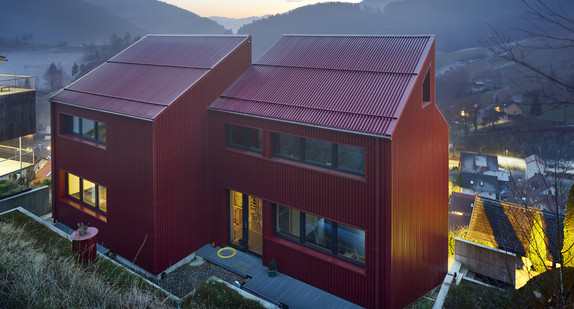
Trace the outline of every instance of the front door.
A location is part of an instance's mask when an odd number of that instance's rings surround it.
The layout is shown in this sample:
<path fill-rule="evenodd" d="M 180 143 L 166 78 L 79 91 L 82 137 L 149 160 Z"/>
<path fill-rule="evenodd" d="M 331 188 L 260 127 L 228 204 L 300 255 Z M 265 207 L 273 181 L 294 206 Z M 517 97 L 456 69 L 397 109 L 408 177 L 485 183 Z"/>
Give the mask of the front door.
<path fill-rule="evenodd" d="M 236 191 L 230 190 L 229 198 L 230 212 L 230 242 L 244 251 L 249 251 L 262 256 L 262 200 L 258 198 Z"/>

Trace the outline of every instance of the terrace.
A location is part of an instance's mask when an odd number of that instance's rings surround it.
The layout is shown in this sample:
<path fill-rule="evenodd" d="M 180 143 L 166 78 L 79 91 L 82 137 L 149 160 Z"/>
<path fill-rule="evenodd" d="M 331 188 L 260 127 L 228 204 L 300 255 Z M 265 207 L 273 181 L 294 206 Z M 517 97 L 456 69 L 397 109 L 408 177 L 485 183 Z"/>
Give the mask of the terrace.
<path fill-rule="evenodd" d="M 35 89 L 35 80 L 33 76 L 12 75 L 0 74 L 0 95 L 5 95 L 23 92 L 33 90 Z"/>

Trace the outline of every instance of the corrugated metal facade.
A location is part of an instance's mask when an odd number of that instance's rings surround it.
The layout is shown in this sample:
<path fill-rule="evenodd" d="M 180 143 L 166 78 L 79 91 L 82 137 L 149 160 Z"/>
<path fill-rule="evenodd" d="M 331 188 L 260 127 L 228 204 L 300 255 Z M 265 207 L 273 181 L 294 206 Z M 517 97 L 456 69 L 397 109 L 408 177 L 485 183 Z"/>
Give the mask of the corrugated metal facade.
<path fill-rule="evenodd" d="M 251 38 L 245 40 L 221 62 L 174 104 L 165 110 L 156 120 L 155 134 L 156 138 L 155 150 L 157 154 L 156 184 L 158 200 L 156 212 L 158 231 L 158 270 L 160 271 L 172 265 L 207 243 L 213 240 L 211 192 L 213 186 L 208 164 L 210 159 L 208 149 L 209 142 L 207 112 L 207 107 L 247 69 L 251 62 Z"/>
<path fill-rule="evenodd" d="M 231 37 L 209 37 L 177 36 L 173 37 L 146 37 L 125 51 L 52 98 L 52 140 L 54 147 L 54 218 L 74 228 L 79 221 L 99 228 L 98 241 L 129 260 L 133 260 L 141 247 L 135 263 L 156 275 L 205 244 L 212 235 L 212 227 L 206 219 L 211 217 L 209 186 L 207 139 L 207 107 L 251 65 L 251 38 L 247 36 Z M 99 214 L 65 197 L 65 171 L 107 187 L 108 214 Z M 64 133 L 61 112 L 106 124 L 106 146 Z"/>
<path fill-rule="evenodd" d="M 387 213 L 385 224 L 390 252 L 386 265 L 390 268 L 385 277 L 388 294 L 384 302 L 385 307 L 396 308 L 403 307 L 441 283 L 447 271 L 448 251 L 448 126 L 434 102 L 435 80 L 431 78 L 431 104 L 422 107 L 422 87 L 424 76 L 430 66 L 430 76 L 435 76 L 434 43 L 421 68 L 421 73 L 413 86 L 410 96 L 392 136 L 391 164 L 392 174 L 390 178 L 392 185 L 390 207 L 386 209 Z"/>
<path fill-rule="evenodd" d="M 215 216 L 218 239 L 229 240 L 229 204 L 225 190 L 231 189 L 264 199 L 263 218 L 264 225 L 263 263 L 267 264 L 272 259 L 276 260 L 280 271 L 363 306 L 373 306 L 375 292 L 373 288 L 375 279 L 374 273 L 375 247 L 373 232 L 377 223 L 375 215 L 375 184 L 372 178 L 377 165 L 374 151 L 376 138 L 372 137 L 262 119 L 229 114 L 210 110 L 210 125 L 212 129 L 213 155 L 212 173 L 217 187 L 214 204 L 219 207 Z M 266 135 L 278 132 L 362 147 L 366 149 L 366 177 L 358 176 L 233 148 L 226 147 L 224 124 L 232 124 L 263 129 Z M 273 230 L 273 204 L 279 204 L 365 230 L 367 234 L 366 245 L 366 263 L 364 268 L 359 266 L 275 236 Z M 269 153 L 271 137 L 267 139 L 263 153 Z"/>
<path fill-rule="evenodd" d="M 119 116 L 56 103 L 51 103 L 52 117 L 53 190 L 53 218 L 75 229 L 80 222 L 99 228 L 98 240 L 100 243 L 130 260 L 134 259 L 141 245 L 141 251 L 135 263 L 146 269 L 152 269 L 154 265 L 153 254 L 155 247 L 155 239 L 152 213 L 153 209 L 153 142 L 150 137 L 153 133 L 152 122 Z M 65 179 L 64 172 L 68 172 L 96 183 L 107 187 L 108 206 L 107 223 L 75 208 L 78 204 L 65 197 Z M 64 132 L 61 114 L 72 115 L 106 123 L 108 133 L 104 150 L 94 143 L 60 134 Z"/>
<path fill-rule="evenodd" d="M 377 104 L 364 106 L 365 102 L 378 99 L 378 90 L 386 88 L 387 84 L 364 89 L 356 102 L 345 92 L 346 101 L 318 87 L 325 79 L 312 86 L 312 74 L 299 74 L 308 69 L 278 68 L 282 77 L 277 77 L 266 70 L 276 69 L 271 61 L 266 63 L 269 67 L 251 69 L 233 86 L 211 106 L 210 115 L 213 160 L 212 171 L 218 186 L 213 203 L 219 207 L 214 217 L 218 222 L 218 239 L 229 240 L 229 202 L 226 194 L 227 190 L 239 191 L 263 199 L 263 264 L 275 258 L 280 271 L 365 307 L 372 308 L 399 308 L 413 301 L 440 283 L 446 272 L 447 258 L 448 201 L 447 190 L 448 127 L 435 105 L 433 90 L 431 103 L 423 107 L 422 85 L 427 69 L 431 70 L 431 88 L 434 89 L 434 39 L 427 39 L 416 63 L 407 62 L 417 72 L 409 77 L 395 109 L 387 109 L 386 114 L 397 118 L 397 127 L 386 127 L 378 136 L 360 134 L 362 130 L 345 124 L 347 111 L 332 112 L 331 119 L 325 118 L 325 125 L 336 129 L 312 126 L 293 115 L 312 118 L 314 110 L 345 109 L 354 104 L 367 116 L 385 109 L 389 101 L 382 100 Z M 366 232 L 365 266 L 359 266 L 277 236 L 274 232 L 273 206 L 279 204 L 361 229 Z M 273 133 L 281 133 L 365 148 L 366 157 L 365 176 L 357 176 L 274 157 L 272 147 Z M 226 146 L 225 124 L 236 125 L 260 129 L 264 132 L 262 154 Z M 297 47 L 283 46 L 281 40 L 270 50 L 289 50 L 275 57 L 283 59 L 293 52 L 299 52 L 303 63 L 307 59 Z M 341 76 L 340 88 L 348 84 L 345 71 L 334 71 L 327 88 L 337 84 L 337 73 Z M 294 74 L 303 79 L 308 75 L 310 79 L 302 82 L 288 74 Z M 285 106 L 266 102 L 284 100 Z M 313 106 L 299 110 L 299 105 Z M 356 133 L 337 129 L 356 130 Z M 395 74 L 399 80 L 403 74 Z M 327 47 L 316 48 L 324 51 Z"/>

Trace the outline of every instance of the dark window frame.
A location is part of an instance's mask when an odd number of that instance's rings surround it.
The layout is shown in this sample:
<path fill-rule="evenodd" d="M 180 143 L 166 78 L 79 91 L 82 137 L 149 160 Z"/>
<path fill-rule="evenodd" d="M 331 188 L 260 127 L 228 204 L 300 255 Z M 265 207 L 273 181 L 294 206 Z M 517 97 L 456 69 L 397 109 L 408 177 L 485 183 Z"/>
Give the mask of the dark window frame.
<path fill-rule="evenodd" d="M 262 153 L 263 147 L 263 134 L 262 130 L 258 129 L 241 126 L 229 124 L 226 124 L 225 127 L 226 141 L 226 145 L 230 147 L 246 150 L 258 153 Z M 243 145 L 232 143 L 231 138 L 231 132 L 233 127 L 241 128 L 243 129 L 247 129 L 245 133 L 244 139 L 247 142 Z M 251 130 L 256 130 L 260 137 L 260 142 L 261 148 L 256 148 L 251 146 L 251 133 L 250 135 Z"/>
<path fill-rule="evenodd" d="M 365 263 L 341 255 L 338 251 L 338 235 L 339 223 L 335 221 L 310 214 L 308 214 L 313 216 L 331 221 L 331 248 L 329 249 L 306 241 L 306 217 L 307 213 L 299 210 L 299 238 L 284 233 L 278 232 L 277 219 L 277 212 L 279 206 L 287 208 L 291 208 L 283 205 L 274 204 L 273 209 L 274 235 L 306 247 L 354 264 L 364 267 Z M 366 246 L 366 232 L 364 241 Z"/>
<path fill-rule="evenodd" d="M 293 135 L 281 133 L 273 133 L 273 156 L 293 161 L 311 165 L 317 166 L 348 173 L 361 176 L 365 176 L 365 167 L 363 167 L 364 171 L 341 167 L 340 168 L 339 161 L 338 150 L 339 144 L 335 143 L 318 140 L 309 138 L 299 137 L 299 149 L 298 158 L 280 153 L 279 148 L 280 140 L 279 135 L 293 136 Z M 305 140 L 313 140 L 331 144 L 331 164 L 323 164 L 318 162 L 312 161 L 306 159 Z M 363 161 L 365 158 L 365 148 L 347 145 L 345 146 L 361 149 L 363 150 Z"/>
<path fill-rule="evenodd" d="M 422 87 L 422 106 L 424 107 L 430 104 L 431 102 L 431 83 L 430 72 L 430 68 L 429 68 L 423 80 Z"/>
<path fill-rule="evenodd" d="M 100 208 L 100 187 L 106 188 L 106 210 L 107 208 L 107 187 L 101 185 L 95 182 L 86 179 L 71 173 L 65 172 L 64 176 L 65 178 L 65 196 L 75 201 L 80 203 L 85 206 L 97 211 L 102 214 L 106 215 L 108 214 L 107 210 L 105 211 Z M 94 183 L 95 191 L 95 205 L 90 204 L 84 200 L 83 187 L 83 179 Z M 79 187 L 80 197 L 79 199 L 69 194 L 69 179 L 68 175 L 76 176 L 79 180 Z"/>
<path fill-rule="evenodd" d="M 105 145 L 106 143 L 107 128 L 106 123 L 98 121 L 71 115 L 63 114 L 65 125 L 65 133 L 71 135 L 76 136 Z M 89 121 L 93 123 L 94 138 L 91 136 L 84 133 L 83 130 L 84 124 L 83 126 L 84 121 Z M 99 126 L 104 124 L 106 132 L 103 137 L 99 137 Z M 79 132 L 75 132 L 73 127 L 74 117 L 78 119 Z"/>

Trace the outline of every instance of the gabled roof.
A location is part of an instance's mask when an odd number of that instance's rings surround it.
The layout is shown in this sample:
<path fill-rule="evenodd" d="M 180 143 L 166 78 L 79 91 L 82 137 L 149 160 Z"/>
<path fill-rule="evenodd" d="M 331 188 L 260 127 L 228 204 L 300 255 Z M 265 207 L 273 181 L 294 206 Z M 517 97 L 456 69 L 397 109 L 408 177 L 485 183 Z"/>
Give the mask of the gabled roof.
<path fill-rule="evenodd" d="M 417 76 L 434 40 L 434 36 L 427 35 L 415 36 L 367 36 L 337 35 L 323 36 L 285 35 L 277 42 L 218 99 L 211 105 L 210 109 L 342 130 L 382 136 L 390 136 L 401 113 L 406 99 L 411 90 L 413 81 Z"/>
<path fill-rule="evenodd" d="M 543 222 L 543 226 L 547 240 L 547 248 L 550 259 L 558 260 L 558 224 L 556 214 L 542 211 L 531 207 L 527 207 L 507 202 L 476 196 L 470 223 L 468 234 L 469 237 L 479 240 L 487 241 L 495 244 L 498 248 L 512 252 L 525 257 L 528 247 L 535 215 L 539 213 Z M 560 231 L 563 231 L 563 226 L 564 216 L 560 216 Z"/>
<path fill-rule="evenodd" d="M 52 101 L 73 105 L 145 119 L 154 119 L 164 110 L 242 43 L 247 40 L 249 36 L 166 36 L 150 35 L 145 37 L 52 97 Z"/>
<path fill-rule="evenodd" d="M 475 172 L 494 171 L 498 171 L 498 157 L 496 156 L 478 153 L 462 152 L 460 154 L 461 171 L 466 172 Z"/>

